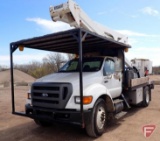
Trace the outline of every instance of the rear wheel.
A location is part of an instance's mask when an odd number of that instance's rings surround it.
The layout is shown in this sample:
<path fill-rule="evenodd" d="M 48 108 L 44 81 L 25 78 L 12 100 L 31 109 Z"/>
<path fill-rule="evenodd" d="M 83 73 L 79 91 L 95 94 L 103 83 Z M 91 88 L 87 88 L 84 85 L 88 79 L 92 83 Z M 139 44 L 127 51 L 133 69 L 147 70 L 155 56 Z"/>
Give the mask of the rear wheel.
<path fill-rule="evenodd" d="M 150 101 L 150 92 L 149 87 L 145 87 L 143 90 L 143 99 L 142 106 L 147 107 L 149 105 Z"/>
<path fill-rule="evenodd" d="M 107 120 L 106 117 L 107 113 L 105 101 L 102 99 L 98 99 L 94 106 L 93 111 L 92 109 L 92 113 L 89 118 L 88 122 L 86 126 L 86 131 L 89 136 L 93 137 L 97 137 L 103 134 L 105 130 L 106 120 Z"/>

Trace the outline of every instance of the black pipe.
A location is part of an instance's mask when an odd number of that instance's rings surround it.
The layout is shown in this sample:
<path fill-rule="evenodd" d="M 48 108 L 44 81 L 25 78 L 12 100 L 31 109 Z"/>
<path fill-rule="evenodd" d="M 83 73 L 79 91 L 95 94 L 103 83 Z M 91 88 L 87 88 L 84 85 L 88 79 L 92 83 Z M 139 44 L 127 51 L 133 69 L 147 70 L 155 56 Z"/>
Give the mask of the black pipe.
<path fill-rule="evenodd" d="M 83 105 L 83 75 L 82 68 L 83 56 L 82 41 L 82 32 L 83 31 L 79 30 L 78 40 L 79 46 L 79 79 L 80 93 L 80 104 L 81 118 L 82 121 L 81 122 L 82 128 L 84 128 L 84 120 Z"/>
<path fill-rule="evenodd" d="M 10 66 L 11 80 L 11 90 L 12 104 L 12 112 L 14 115 L 15 111 L 15 106 L 14 93 L 14 78 L 13 74 L 14 76 L 13 71 L 13 51 L 14 53 L 13 49 L 13 45 L 11 43 L 10 46 Z"/>

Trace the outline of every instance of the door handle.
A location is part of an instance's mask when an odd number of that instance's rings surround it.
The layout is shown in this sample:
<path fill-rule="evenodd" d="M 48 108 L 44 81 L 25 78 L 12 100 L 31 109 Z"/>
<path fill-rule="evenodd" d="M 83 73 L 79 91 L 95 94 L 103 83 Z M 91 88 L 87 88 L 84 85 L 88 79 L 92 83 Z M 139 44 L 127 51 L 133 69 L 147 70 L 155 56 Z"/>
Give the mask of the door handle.
<path fill-rule="evenodd" d="M 105 80 L 104 83 L 108 83 L 108 80 Z"/>

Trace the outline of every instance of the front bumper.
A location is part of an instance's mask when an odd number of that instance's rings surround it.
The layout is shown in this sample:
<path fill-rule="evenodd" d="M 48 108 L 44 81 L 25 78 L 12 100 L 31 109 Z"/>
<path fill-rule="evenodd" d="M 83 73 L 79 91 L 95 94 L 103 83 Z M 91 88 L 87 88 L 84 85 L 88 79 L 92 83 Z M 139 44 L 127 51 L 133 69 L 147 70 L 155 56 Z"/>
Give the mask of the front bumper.
<path fill-rule="evenodd" d="M 82 115 L 80 111 L 73 110 L 69 110 L 63 109 L 64 110 L 49 109 L 45 108 L 33 107 L 29 104 L 26 104 L 25 106 L 26 116 L 32 118 L 32 119 L 36 119 L 46 121 L 53 122 L 66 123 L 73 124 L 81 126 L 82 124 L 82 116 L 83 116 L 84 122 L 84 124 L 88 122 L 87 120 L 89 119 L 90 115 L 92 110 L 91 109 L 83 112 L 83 115 Z"/>

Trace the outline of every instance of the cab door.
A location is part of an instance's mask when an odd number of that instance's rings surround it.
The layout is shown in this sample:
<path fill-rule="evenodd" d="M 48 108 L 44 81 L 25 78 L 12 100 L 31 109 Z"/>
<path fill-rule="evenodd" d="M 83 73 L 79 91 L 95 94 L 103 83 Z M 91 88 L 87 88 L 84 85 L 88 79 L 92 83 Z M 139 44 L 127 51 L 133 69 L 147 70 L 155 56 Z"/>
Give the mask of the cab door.
<path fill-rule="evenodd" d="M 119 72 L 116 72 L 115 70 L 115 66 L 116 64 L 114 59 L 110 58 L 106 58 L 104 63 L 103 74 L 104 79 L 103 81 L 105 82 L 103 82 L 106 87 L 111 95 L 113 99 L 114 98 L 120 96 L 120 95 L 122 92 L 122 78 L 121 74 L 123 73 Z"/>

